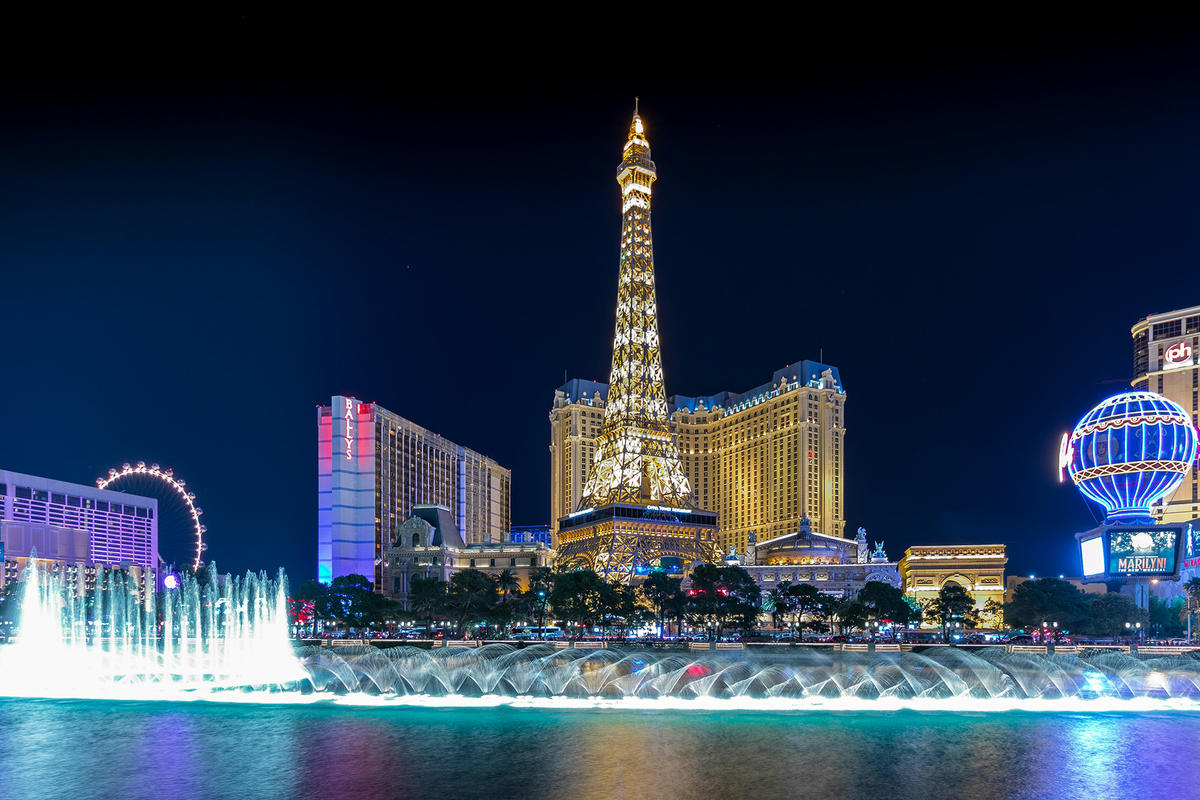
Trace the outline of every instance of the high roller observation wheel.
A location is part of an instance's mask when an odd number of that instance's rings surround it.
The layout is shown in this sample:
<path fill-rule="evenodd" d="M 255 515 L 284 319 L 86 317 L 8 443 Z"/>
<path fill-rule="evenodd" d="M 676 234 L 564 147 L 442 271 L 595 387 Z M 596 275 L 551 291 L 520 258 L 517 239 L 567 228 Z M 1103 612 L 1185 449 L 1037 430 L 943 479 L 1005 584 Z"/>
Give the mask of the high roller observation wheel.
<path fill-rule="evenodd" d="M 148 467 L 144 462 L 137 462 L 136 467 L 125 462 L 120 470 L 110 469 L 107 477 L 97 478 L 96 483 L 99 489 L 103 490 L 124 479 L 134 476 L 147 476 L 158 480 L 177 492 L 184 503 L 191 518 L 195 541 L 195 556 L 192 569 L 199 571 L 203 566 L 202 554 L 208 548 L 204 540 L 204 534 L 207 529 L 199 520 L 204 511 L 195 504 L 195 494 L 187 491 L 185 481 L 174 476 L 172 468 L 160 469 L 159 464 L 153 464 Z"/>

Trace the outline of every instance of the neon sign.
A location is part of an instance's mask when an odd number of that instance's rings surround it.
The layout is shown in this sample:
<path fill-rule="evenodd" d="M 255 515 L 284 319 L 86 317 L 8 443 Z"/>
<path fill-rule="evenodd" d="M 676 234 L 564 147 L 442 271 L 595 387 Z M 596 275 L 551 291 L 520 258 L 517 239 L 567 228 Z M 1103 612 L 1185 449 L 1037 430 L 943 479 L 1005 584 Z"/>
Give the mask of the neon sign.
<path fill-rule="evenodd" d="M 354 441 L 354 426 L 353 403 L 350 398 L 346 398 L 344 418 L 346 425 L 346 429 L 344 438 L 345 444 L 345 456 L 346 460 L 352 460 L 353 445 Z"/>
<path fill-rule="evenodd" d="M 1074 448 L 1071 439 L 1070 433 L 1064 433 L 1061 441 L 1059 453 L 1059 477 L 1060 483 L 1065 481 L 1067 471 L 1070 466 L 1073 455 Z"/>
<path fill-rule="evenodd" d="M 1186 366 L 1190 366 L 1192 363 L 1193 349 L 1187 341 L 1181 340 L 1165 350 L 1163 354 L 1164 369 L 1171 369 Z"/>

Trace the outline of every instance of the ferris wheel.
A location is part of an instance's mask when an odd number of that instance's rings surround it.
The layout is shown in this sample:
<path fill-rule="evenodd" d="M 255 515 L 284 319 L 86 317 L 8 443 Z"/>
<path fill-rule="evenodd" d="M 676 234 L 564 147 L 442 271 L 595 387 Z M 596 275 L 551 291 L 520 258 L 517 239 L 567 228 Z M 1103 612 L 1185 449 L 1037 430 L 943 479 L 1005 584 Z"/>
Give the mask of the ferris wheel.
<path fill-rule="evenodd" d="M 136 466 L 126 463 L 119 469 L 109 469 L 107 477 L 97 478 L 96 483 L 99 489 L 107 489 L 118 483 L 130 483 L 137 479 L 148 478 L 164 485 L 176 492 L 183 503 L 190 519 L 194 542 L 193 569 L 197 571 L 204 565 L 202 556 L 207 549 L 207 543 L 203 540 L 207 529 L 199 520 L 204 511 L 195 503 L 195 494 L 187 490 L 185 481 L 174 476 L 172 468 L 163 469 L 157 464 L 147 466 L 145 462 L 137 462 Z"/>

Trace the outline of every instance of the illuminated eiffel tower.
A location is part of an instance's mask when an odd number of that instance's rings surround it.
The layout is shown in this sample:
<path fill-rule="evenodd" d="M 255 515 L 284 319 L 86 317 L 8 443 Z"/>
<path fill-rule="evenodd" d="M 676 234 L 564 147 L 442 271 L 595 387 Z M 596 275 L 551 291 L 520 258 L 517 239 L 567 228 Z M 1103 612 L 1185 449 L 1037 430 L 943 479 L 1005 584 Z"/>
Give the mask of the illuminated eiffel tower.
<path fill-rule="evenodd" d="M 717 560 L 718 554 L 713 542 L 717 515 L 697 509 L 676 445 L 670 432 L 659 341 L 650 213 L 652 184 L 657 178 L 643 122 L 635 108 L 617 177 L 621 190 L 623 220 L 612 366 L 603 424 L 597 439 L 596 455 L 577 510 L 561 520 L 557 547 L 559 563 L 567 567 L 587 567 L 624 581 L 666 557 L 683 563 Z"/>

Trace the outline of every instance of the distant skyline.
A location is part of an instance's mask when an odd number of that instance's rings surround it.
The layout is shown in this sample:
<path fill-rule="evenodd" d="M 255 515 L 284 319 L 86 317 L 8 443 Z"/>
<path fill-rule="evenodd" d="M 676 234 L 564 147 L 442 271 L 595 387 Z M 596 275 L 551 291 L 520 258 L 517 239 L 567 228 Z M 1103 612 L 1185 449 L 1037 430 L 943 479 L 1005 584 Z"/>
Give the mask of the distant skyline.
<path fill-rule="evenodd" d="M 690 396 L 755 387 L 786 363 L 819 358 L 838 367 L 846 390 L 846 527 L 885 541 L 892 560 L 911 544 L 1007 543 L 1012 574 L 1079 572 L 1073 533 L 1094 525 L 1099 513 L 1056 477 L 1057 440 L 1084 412 L 1132 378 L 1131 324 L 1148 313 L 1198 304 L 1196 196 L 1200 180 L 1200 64 L 1188 36 L 1144 31 L 1055 40 L 841 52 L 839 39 L 769 74 L 590 79 L 522 74 L 461 85 L 444 76 L 415 81 L 415 60 L 379 69 L 280 67 L 249 33 L 235 39 L 221 69 L 169 60 L 154 68 L 7 74 L 0 109 L 0 282 L 6 371 L 0 468 L 88 484 L 111 467 L 142 460 L 176 468 L 204 507 L 212 558 L 225 570 L 285 567 L 295 581 L 316 575 L 316 407 L 338 393 L 377 403 L 511 468 L 514 524 L 549 522 L 549 406 L 563 376 L 608 381 L 621 213 L 614 175 L 636 94 L 656 161 L 654 235 L 666 392 Z"/>

